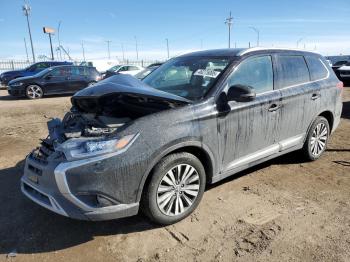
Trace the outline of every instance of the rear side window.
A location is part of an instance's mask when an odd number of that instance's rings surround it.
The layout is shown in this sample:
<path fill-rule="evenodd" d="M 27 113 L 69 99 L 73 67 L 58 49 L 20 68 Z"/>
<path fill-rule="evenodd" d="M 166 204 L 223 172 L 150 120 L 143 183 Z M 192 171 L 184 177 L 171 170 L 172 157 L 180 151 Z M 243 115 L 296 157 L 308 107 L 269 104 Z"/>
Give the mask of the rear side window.
<path fill-rule="evenodd" d="M 232 74 L 229 78 L 228 82 L 229 86 L 238 85 L 245 85 L 254 88 L 256 93 L 261 93 L 273 90 L 273 70 L 271 58 L 270 56 L 260 56 L 258 57 L 248 58 L 239 64 L 236 70 Z"/>
<path fill-rule="evenodd" d="M 278 57 L 279 63 L 279 72 L 280 84 L 282 88 L 285 87 L 296 85 L 309 82 L 310 80 L 309 72 L 303 56 L 292 56 L 282 55 Z"/>
<path fill-rule="evenodd" d="M 139 70 L 139 68 L 135 66 L 129 66 L 129 71 L 132 70 Z"/>
<path fill-rule="evenodd" d="M 328 73 L 327 69 L 321 61 L 320 58 L 311 56 L 307 56 L 305 57 L 310 71 L 311 80 L 313 81 L 322 79 L 327 77 Z"/>

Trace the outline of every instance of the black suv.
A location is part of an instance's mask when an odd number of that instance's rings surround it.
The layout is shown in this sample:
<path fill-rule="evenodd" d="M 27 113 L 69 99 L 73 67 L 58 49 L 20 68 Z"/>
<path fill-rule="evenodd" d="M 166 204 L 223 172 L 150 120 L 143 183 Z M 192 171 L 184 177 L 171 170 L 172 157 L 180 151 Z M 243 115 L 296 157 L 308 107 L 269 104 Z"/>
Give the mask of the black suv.
<path fill-rule="evenodd" d="M 25 96 L 31 99 L 35 99 L 40 98 L 44 95 L 74 93 L 90 85 L 94 84 L 100 79 L 100 75 L 94 67 L 76 66 L 55 66 L 44 70 L 33 76 L 17 78 L 9 82 L 8 89 L 8 93 L 13 96 Z"/>
<path fill-rule="evenodd" d="M 66 65 L 72 65 L 72 63 L 70 62 L 50 61 L 47 61 L 43 62 L 38 62 L 31 65 L 24 69 L 11 71 L 7 71 L 1 74 L 0 75 L 0 85 L 5 86 L 7 86 L 9 82 L 10 81 L 17 78 L 22 77 L 31 76 L 36 74 L 45 69 L 53 66 Z"/>
<path fill-rule="evenodd" d="M 207 184 L 214 183 L 242 170 L 292 151 L 300 150 L 308 160 L 317 160 L 325 150 L 329 137 L 339 124 L 342 108 L 341 96 L 343 87 L 324 58 L 316 53 L 288 50 L 258 49 L 229 49 L 195 52 L 171 59 L 152 72 L 142 81 L 127 75 L 117 75 L 79 92 L 72 97 L 72 108 L 62 120 L 54 119 L 48 122 L 49 136 L 43 140 L 41 146 L 28 155 L 22 179 L 22 192 L 33 201 L 59 214 L 77 219 L 102 220 L 118 218 L 137 214 L 140 208 L 154 221 L 161 224 L 170 224 L 185 218 L 198 206 Z"/>

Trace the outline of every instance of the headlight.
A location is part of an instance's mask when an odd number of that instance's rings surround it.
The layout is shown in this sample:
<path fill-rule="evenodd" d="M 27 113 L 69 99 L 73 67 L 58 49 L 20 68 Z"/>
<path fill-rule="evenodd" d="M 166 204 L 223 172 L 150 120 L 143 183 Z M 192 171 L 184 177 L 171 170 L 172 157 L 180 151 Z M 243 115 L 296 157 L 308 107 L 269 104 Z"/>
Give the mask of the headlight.
<path fill-rule="evenodd" d="M 24 85 L 23 84 L 23 82 L 14 82 L 16 83 L 11 83 L 11 86 L 16 87 Z"/>
<path fill-rule="evenodd" d="M 132 135 L 125 136 L 119 139 L 95 140 L 84 140 L 78 139 L 66 142 L 60 145 L 56 150 L 63 151 L 67 159 L 67 160 L 71 160 L 90 157 L 119 151 L 126 150 L 135 140 L 138 136 L 138 134 Z"/>

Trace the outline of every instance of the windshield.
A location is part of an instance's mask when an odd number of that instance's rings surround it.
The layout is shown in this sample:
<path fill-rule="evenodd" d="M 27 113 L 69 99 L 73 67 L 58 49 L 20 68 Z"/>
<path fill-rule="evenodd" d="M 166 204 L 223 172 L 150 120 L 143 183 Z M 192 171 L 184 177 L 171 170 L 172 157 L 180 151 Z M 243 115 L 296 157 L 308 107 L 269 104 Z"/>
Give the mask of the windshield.
<path fill-rule="evenodd" d="M 181 57 L 172 59 L 158 68 L 147 76 L 143 81 L 147 84 L 156 89 L 183 97 L 190 100 L 197 100 L 203 97 L 213 85 L 219 76 L 227 67 L 230 61 L 229 58 L 198 57 L 197 57 Z"/>
<path fill-rule="evenodd" d="M 108 69 L 107 71 L 113 71 L 111 72 L 117 71 L 117 68 L 118 70 L 121 66 L 122 65 L 117 65 L 115 66 L 114 66 Z"/>
<path fill-rule="evenodd" d="M 46 69 L 45 69 L 34 75 L 35 77 L 39 77 L 43 76 L 47 73 L 51 71 L 53 68 L 48 68 Z"/>

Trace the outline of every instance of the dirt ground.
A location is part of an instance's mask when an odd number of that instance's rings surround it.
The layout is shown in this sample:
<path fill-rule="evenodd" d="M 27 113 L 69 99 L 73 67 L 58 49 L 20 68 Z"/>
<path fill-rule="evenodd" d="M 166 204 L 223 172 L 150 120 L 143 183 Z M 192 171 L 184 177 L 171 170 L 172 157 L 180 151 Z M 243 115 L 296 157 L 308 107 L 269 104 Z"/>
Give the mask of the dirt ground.
<path fill-rule="evenodd" d="M 0 91 L 0 261 L 277 261 L 350 261 L 350 88 L 346 88 L 344 94 L 344 106 L 341 124 L 332 137 L 327 151 L 321 159 L 315 162 L 304 162 L 297 152 L 283 156 L 246 171 L 208 188 L 198 209 L 189 217 L 183 221 L 171 226 L 159 227 L 149 223 L 147 219 L 141 216 L 105 222 L 91 222 L 77 221 L 57 215 L 38 206 L 25 198 L 20 191 L 19 183 L 23 167 L 23 160 L 30 150 L 38 145 L 39 139 L 47 135 L 46 122 L 50 117 L 61 117 L 70 107 L 70 97 L 50 97 L 35 101 L 9 98 L 4 90 Z M 15 257 L 6 257 L 10 252 L 14 252 Z"/>

